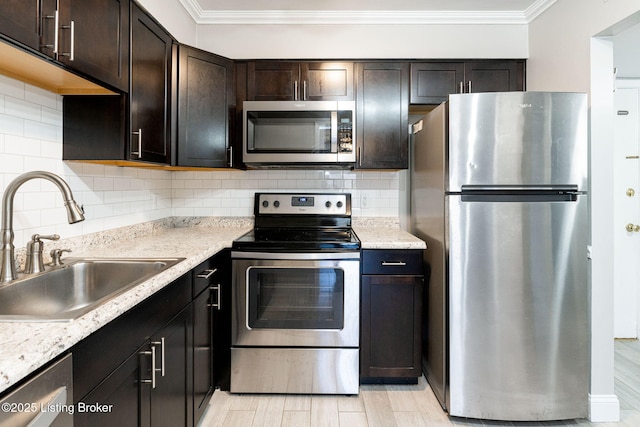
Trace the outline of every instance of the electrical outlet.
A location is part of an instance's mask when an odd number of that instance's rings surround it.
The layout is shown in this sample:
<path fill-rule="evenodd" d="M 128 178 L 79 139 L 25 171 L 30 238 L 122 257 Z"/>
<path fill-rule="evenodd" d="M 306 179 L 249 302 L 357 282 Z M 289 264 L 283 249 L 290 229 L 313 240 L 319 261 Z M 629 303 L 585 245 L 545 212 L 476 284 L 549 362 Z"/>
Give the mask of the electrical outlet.
<path fill-rule="evenodd" d="M 362 208 L 368 208 L 369 206 L 368 197 L 366 194 L 362 194 L 360 200 L 361 209 Z"/>

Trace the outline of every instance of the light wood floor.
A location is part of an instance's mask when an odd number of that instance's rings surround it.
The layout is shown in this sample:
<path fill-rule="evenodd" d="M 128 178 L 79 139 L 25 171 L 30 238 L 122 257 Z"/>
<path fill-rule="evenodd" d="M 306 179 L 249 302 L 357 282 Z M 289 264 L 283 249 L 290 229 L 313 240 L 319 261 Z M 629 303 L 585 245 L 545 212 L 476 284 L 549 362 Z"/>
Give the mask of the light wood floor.
<path fill-rule="evenodd" d="M 518 423 L 482 421 L 447 417 L 423 377 L 417 385 L 379 386 L 364 385 L 360 387 L 360 394 L 356 396 L 241 395 L 235 395 L 217 390 L 199 427 L 271 427 L 282 426 L 319 427 L 324 426 L 347 427 L 405 427 L 422 426 L 433 427 L 470 426 L 559 426 L 640 427 L 640 343 L 635 340 L 622 340 L 615 343 L 615 387 L 621 406 L 621 423 L 592 424 L 586 420 L 575 420 L 560 422 L 536 422 Z"/>

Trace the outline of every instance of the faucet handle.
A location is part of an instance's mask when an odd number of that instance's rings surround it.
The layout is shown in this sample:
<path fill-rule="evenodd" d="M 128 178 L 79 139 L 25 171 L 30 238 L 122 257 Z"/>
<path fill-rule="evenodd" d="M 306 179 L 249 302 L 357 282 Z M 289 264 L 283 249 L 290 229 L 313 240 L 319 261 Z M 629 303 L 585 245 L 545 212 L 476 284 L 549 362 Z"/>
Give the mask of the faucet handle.
<path fill-rule="evenodd" d="M 56 241 L 60 239 L 60 236 L 56 234 L 48 235 L 46 235 L 34 234 L 30 243 L 40 242 L 41 239 Z"/>
<path fill-rule="evenodd" d="M 63 265 L 61 258 L 64 252 L 72 252 L 72 250 L 70 249 L 53 249 L 50 251 L 50 255 L 52 260 L 50 265 L 53 266 L 59 266 Z"/>
<path fill-rule="evenodd" d="M 34 234 L 30 242 L 27 243 L 27 255 L 24 272 L 27 274 L 39 273 L 44 271 L 44 265 L 42 253 L 44 244 L 41 239 L 54 240 L 59 240 L 60 236 L 56 234 L 50 235 L 44 235 Z"/>

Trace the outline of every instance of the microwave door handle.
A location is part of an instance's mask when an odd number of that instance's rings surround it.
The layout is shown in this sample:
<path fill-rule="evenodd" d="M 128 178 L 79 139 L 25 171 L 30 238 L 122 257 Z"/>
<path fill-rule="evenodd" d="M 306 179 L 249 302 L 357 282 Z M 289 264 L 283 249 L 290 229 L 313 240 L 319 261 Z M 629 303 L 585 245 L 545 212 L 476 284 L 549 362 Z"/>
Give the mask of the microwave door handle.
<path fill-rule="evenodd" d="M 331 114 L 331 152 L 334 153 L 338 154 L 339 150 L 338 149 L 338 128 L 337 111 L 332 111 Z"/>

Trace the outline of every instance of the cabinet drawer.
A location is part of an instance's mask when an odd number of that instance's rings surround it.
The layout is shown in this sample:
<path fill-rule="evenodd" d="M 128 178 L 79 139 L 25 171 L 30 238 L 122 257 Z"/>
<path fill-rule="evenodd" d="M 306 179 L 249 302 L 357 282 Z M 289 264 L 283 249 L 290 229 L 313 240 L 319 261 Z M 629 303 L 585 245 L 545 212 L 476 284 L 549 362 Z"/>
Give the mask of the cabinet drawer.
<path fill-rule="evenodd" d="M 408 275 L 422 275 L 422 250 L 384 250 L 364 250 L 362 260 L 363 274 Z"/>
<path fill-rule="evenodd" d="M 219 266 L 215 256 L 200 264 L 193 269 L 193 296 L 194 298 L 202 292 L 211 286 L 214 286 L 220 282 L 222 275 L 221 267 Z"/>

